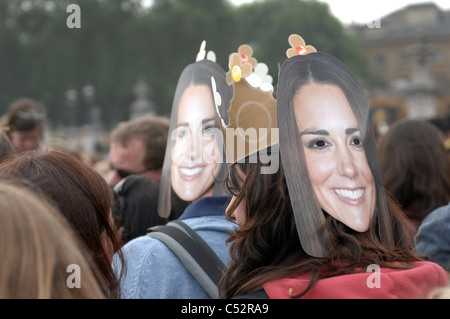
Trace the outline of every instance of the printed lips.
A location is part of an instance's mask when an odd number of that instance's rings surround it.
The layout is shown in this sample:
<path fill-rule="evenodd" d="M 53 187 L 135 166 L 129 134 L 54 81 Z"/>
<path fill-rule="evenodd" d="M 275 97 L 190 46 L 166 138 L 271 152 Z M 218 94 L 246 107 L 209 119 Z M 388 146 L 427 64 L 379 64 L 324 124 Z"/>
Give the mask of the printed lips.
<path fill-rule="evenodd" d="M 359 199 L 363 196 L 365 192 L 363 188 L 355 190 L 343 189 L 335 189 L 335 192 L 338 196 L 354 200 Z"/>
<path fill-rule="evenodd" d="M 203 171 L 204 167 L 205 166 L 199 166 L 197 167 L 190 168 L 184 167 L 180 167 L 179 170 L 182 176 L 185 177 L 192 178 L 196 176 L 198 174 Z"/>

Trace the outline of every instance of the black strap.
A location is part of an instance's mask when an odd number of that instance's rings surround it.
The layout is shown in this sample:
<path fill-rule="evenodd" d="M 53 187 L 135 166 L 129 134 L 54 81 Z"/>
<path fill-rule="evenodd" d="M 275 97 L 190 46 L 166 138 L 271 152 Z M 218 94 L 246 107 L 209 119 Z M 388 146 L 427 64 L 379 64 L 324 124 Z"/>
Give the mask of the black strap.
<path fill-rule="evenodd" d="M 175 223 L 171 222 L 166 225 L 154 227 L 148 235 L 161 241 L 177 256 L 186 268 L 212 298 L 218 298 L 218 285 L 223 273 L 224 265 L 214 252 L 201 237 L 197 234 L 188 226 L 181 222 Z"/>
<path fill-rule="evenodd" d="M 183 230 L 187 232 L 209 255 L 211 259 L 215 262 L 216 266 L 219 267 L 222 274 L 225 268 L 225 264 L 222 261 L 212 249 L 193 229 L 183 222 L 179 220 L 174 220 L 170 222 L 166 225 L 175 226 L 181 226 Z"/>

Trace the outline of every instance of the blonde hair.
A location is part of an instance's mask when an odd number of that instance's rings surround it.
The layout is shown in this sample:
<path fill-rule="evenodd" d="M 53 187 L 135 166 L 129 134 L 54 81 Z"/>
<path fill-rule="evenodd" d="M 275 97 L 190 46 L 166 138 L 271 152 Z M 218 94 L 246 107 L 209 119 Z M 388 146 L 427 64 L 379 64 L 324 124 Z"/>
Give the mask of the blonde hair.
<path fill-rule="evenodd" d="M 0 182 L 0 250 L 2 254 L 0 261 L 0 298 L 17 298 L 21 299 L 76 298 L 101 298 L 105 297 L 94 275 L 95 270 L 67 222 L 56 208 L 29 190 L 18 186 Z M 75 287 L 71 288 L 68 279 L 72 273 L 67 266 L 76 264 L 79 268 L 80 288 Z"/>

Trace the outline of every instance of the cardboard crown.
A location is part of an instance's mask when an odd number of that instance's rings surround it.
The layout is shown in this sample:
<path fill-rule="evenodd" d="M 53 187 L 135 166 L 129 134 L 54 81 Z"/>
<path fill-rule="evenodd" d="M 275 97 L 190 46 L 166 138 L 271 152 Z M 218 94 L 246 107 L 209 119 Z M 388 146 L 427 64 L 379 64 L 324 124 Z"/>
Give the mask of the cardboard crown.
<path fill-rule="evenodd" d="M 222 109 L 220 92 L 217 92 L 215 81 L 213 77 L 211 78 L 215 104 L 220 119 L 227 164 L 230 166 L 269 147 L 278 143 L 278 134 L 276 116 L 276 101 L 273 95 L 272 77 L 267 74 L 268 70 L 267 65 L 257 62 L 256 58 L 252 57 L 253 51 L 249 45 L 244 44 L 239 47 L 238 51 L 229 55 L 229 70 L 227 74 L 227 83 L 233 87 L 233 96 L 228 110 Z"/>

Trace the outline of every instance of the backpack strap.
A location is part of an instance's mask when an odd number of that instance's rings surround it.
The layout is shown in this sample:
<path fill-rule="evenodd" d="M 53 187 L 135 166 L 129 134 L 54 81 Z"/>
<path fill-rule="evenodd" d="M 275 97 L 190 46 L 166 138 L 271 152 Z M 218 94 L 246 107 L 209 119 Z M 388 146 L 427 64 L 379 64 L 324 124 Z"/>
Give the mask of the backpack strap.
<path fill-rule="evenodd" d="M 185 267 L 203 288 L 211 298 L 218 299 L 218 284 L 223 273 L 224 265 L 220 259 L 202 238 L 195 233 L 190 227 L 179 221 L 176 223 L 171 222 L 163 226 L 159 226 L 152 228 L 150 233 L 146 235 L 157 239 L 164 243 L 179 259 Z"/>
<path fill-rule="evenodd" d="M 222 261 L 212 249 L 193 229 L 183 222 L 179 220 L 174 220 L 170 222 L 169 221 L 168 225 L 176 227 L 178 227 L 184 231 L 191 237 L 204 249 L 206 253 L 208 253 L 211 259 L 215 262 L 216 266 L 220 269 L 221 273 L 223 273 L 225 268 L 225 264 Z"/>

